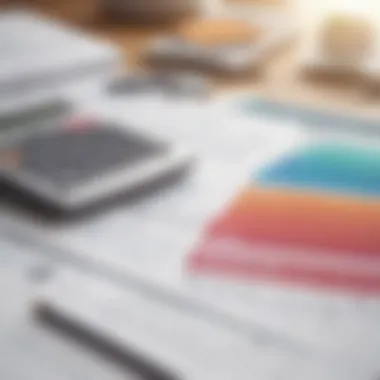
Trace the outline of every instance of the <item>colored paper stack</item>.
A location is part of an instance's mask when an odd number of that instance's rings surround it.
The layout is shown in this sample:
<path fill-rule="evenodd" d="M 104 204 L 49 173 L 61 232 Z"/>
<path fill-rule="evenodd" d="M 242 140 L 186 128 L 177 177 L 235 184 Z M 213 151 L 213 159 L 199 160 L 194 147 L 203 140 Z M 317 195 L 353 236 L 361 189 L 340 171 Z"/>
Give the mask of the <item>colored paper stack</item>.
<path fill-rule="evenodd" d="M 326 143 L 316 145 L 312 144 L 297 149 L 264 168 L 259 174 L 252 177 L 249 184 L 238 195 L 223 213 L 216 218 L 205 232 L 199 245 L 191 255 L 188 263 L 189 269 L 195 273 L 215 273 L 247 279 L 280 281 L 353 291 L 380 292 L 380 150 L 357 145 Z"/>

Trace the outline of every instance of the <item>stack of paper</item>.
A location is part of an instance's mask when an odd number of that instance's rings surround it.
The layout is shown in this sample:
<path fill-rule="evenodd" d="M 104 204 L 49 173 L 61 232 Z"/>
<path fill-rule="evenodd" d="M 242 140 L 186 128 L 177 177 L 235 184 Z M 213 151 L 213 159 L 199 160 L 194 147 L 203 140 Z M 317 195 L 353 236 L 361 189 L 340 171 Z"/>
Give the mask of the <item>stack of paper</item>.
<path fill-rule="evenodd" d="M 0 102 L 9 102 L 13 99 L 19 103 L 25 98 L 29 98 L 53 89 L 89 79 L 112 72 L 121 65 L 120 56 L 116 49 L 109 45 L 95 40 L 81 32 L 65 26 L 28 11 L 17 10 L 4 12 L 0 16 Z"/>

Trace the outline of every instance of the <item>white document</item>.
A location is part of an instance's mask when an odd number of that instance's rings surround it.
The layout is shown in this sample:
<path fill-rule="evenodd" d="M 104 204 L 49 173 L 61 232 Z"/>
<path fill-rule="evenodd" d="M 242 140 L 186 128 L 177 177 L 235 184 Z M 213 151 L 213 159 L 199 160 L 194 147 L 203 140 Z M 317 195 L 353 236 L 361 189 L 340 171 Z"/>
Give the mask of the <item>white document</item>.
<path fill-rule="evenodd" d="M 141 380 L 141 378 L 134 375 L 133 371 L 122 368 L 89 350 L 85 350 L 80 346 L 67 339 L 63 339 L 60 335 L 38 325 L 31 311 L 33 307 L 36 292 L 39 292 L 43 282 L 36 278 L 34 273 L 44 267 L 49 267 L 52 263 L 46 258 L 42 258 L 26 247 L 16 244 L 2 235 L 2 231 L 0 230 L 0 345 L 0 379 L 28 380 L 32 379 L 47 380 L 96 380 L 100 378 L 106 380 Z"/>
<path fill-rule="evenodd" d="M 129 287 L 116 286 L 95 275 L 90 276 L 83 272 L 65 271 L 50 283 L 36 299 L 36 308 L 60 318 L 91 336 L 106 342 L 128 357 L 132 353 L 147 363 L 149 367 L 163 370 L 177 379 L 190 380 L 249 380 L 256 378 L 263 380 L 273 380 L 280 379 L 289 380 L 306 378 L 311 380 L 315 379 L 338 380 L 355 379 L 348 368 L 336 364 L 309 351 L 299 351 L 263 339 L 232 331 L 196 310 L 189 310 L 181 305 L 173 305 L 160 298 L 155 298 Z"/>
<path fill-rule="evenodd" d="M 378 357 L 380 338 L 376 325 L 380 316 L 380 300 L 375 297 L 364 298 L 348 295 L 320 293 L 260 283 L 245 284 L 229 280 L 219 281 L 190 278 L 186 272 L 185 263 L 187 256 L 199 238 L 204 227 L 226 203 L 245 179 L 247 167 L 252 168 L 252 158 L 258 162 L 276 149 L 280 149 L 285 144 L 305 138 L 301 125 L 277 123 L 264 116 L 247 117 L 222 107 L 217 103 L 204 106 L 194 103 L 173 103 L 153 98 L 148 101 L 135 99 L 134 103 L 109 104 L 102 109 L 95 107 L 99 112 L 171 138 L 176 142 L 188 144 L 198 153 L 199 161 L 193 174 L 175 187 L 137 204 L 111 210 L 88 220 L 61 226 L 48 225 L 38 220 L 27 220 L 24 215 L 17 215 L 13 212 L 3 212 L 3 219 L 10 233 L 39 248 L 45 246 L 44 252 L 71 263 L 101 268 L 119 277 L 138 278 L 158 291 L 173 296 L 174 302 L 184 299 L 208 305 L 224 320 L 233 321 L 236 328 L 249 332 L 261 331 L 276 342 L 297 342 L 313 349 L 350 370 L 351 378 L 370 379 L 379 371 Z"/>

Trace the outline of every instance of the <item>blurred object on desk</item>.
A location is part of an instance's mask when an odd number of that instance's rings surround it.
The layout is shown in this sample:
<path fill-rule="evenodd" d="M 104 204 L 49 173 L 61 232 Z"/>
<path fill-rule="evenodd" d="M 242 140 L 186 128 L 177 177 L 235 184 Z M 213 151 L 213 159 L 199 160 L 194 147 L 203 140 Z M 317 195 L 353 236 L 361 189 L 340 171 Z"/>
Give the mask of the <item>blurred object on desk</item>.
<path fill-rule="evenodd" d="M 334 15 L 324 20 L 321 30 L 320 41 L 322 52 L 332 58 L 339 60 L 347 60 L 353 62 L 358 62 L 371 53 L 374 43 L 374 30 L 368 21 L 359 17 L 351 17 L 343 15 Z"/>
<path fill-rule="evenodd" d="M 107 94 L 114 98 L 119 98 L 133 96 L 143 96 L 155 94 L 167 98 L 172 98 L 205 99 L 209 97 L 211 92 L 209 84 L 207 80 L 201 76 L 189 73 L 170 71 L 158 71 L 156 72 L 142 73 L 130 75 L 123 75 L 111 79 L 107 86 Z"/>
<path fill-rule="evenodd" d="M 244 17 L 241 13 L 231 17 L 221 15 L 209 16 L 181 24 L 176 32 L 158 37 L 146 49 L 146 59 L 149 64 L 155 67 L 180 67 L 185 69 L 205 72 L 222 77 L 246 77 L 253 74 L 261 73 L 266 63 L 284 46 L 291 41 L 295 31 L 286 15 L 279 20 L 280 15 L 276 14 L 257 12 L 252 8 L 252 13 Z"/>
<path fill-rule="evenodd" d="M 379 33 L 366 2 L 361 7 L 351 9 L 350 3 L 328 8 L 314 19 L 305 35 L 299 57 L 300 71 L 309 79 L 324 79 L 328 82 L 357 86 L 364 82 L 372 74 L 370 66 L 372 61 L 378 60 Z"/>
<path fill-rule="evenodd" d="M 255 77 L 251 78 L 243 77 L 235 78 L 214 77 L 213 82 L 216 91 L 235 90 L 243 88 L 253 90 L 270 99 L 318 108 L 334 108 L 344 112 L 365 116 L 378 115 L 378 105 L 375 97 L 362 96 L 367 86 L 359 87 L 353 86 L 348 91 L 346 86 L 337 86 L 329 81 L 307 81 L 299 75 L 299 63 L 298 46 L 293 46 L 277 55 L 268 63 L 265 80 L 257 81 Z M 90 21 L 95 11 L 96 7 L 93 0 L 79 0 L 75 2 L 59 2 L 52 0 L 33 0 L 33 4 L 42 12 L 77 25 L 83 25 L 94 35 L 108 39 L 117 44 L 125 57 L 129 67 L 140 69 L 142 64 L 141 57 L 154 39 L 173 32 L 172 25 L 146 25 L 142 27 L 134 25 L 117 25 L 113 21 L 105 24 Z M 309 40 L 309 30 L 314 28 L 314 20 L 320 19 L 330 5 L 330 1 L 324 0 L 319 2 L 300 0 L 273 1 L 273 6 L 268 4 L 272 0 L 225 0 L 222 9 L 217 10 L 216 14 L 224 18 L 241 17 L 246 20 L 252 18 L 252 9 L 261 10 L 261 15 L 277 14 L 280 20 L 275 21 L 277 26 L 280 22 L 285 9 L 289 15 L 288 20 L 292 27 L 296 27 L 297 39 L 302 40 Z M 378 82 L 378 65 L 374 61 L 370 69 L 374 72 L 372 77 Z M 379 5 L 374 10 L 373 15 L 378 14 Z M 356 2 L 357 6 L 365 5 L 364 2 Z"/>
<path fill-rule="evenodd" d="M 110 20 L 135 24 L 140 22 L 145 23 L 154 22 L 174 22 L 187 17 L 196 16 L 200 10 L 200 5 L 199 0 L 97 0 L 98 10 L 102 16 Z"/>
<path fill-rule="evenodd" d="M 192 21 L 188 23 L 184 23 L 179 29 L 178 33 L 181 39 L 189 43 L 211 48 L 216 46 L 227 45 L 244 44 L 256 41 L 262 36 L 262 29 L 242 22 L 238 20 L 218 19 L 204 19 L 197 21 Z"/>
<path fill-rule="evenodd" d="M 21 203 L 30 203 L 37 206 L 40 211 L 53 211 L 60 216 L 68 213 L 72 214 L 95 206 L 120 194 L 127 193 L 135 195 L 139 192 L 147 191 L 156 188 L 159 182 L 171 183 L 172 179 L 185 174 L 192 162 L 192 156 L 186 151 L 165 141 L 141 132 L 132 127 L 115 125 L 104 120 L 83 120 L 79 118 L 52 125 L 46 130 L 37 134 L 30 134 L 25 138 L 17 139 L 8 147 L 11 153 L 17 153 L 21 158 L 18 165 L 6 167 L 3 174 L 4 184 L 10 188 L 12 196 L 16 196 Z"/>
<path fill-rule="evenodd" d="M 287 2 L 283 0 L 253 0 L 246 2 L 218 0 L 97 0 L 98 10 L 111 20 L 118 21 L 123 21 L 126 23 L 151 22 L 174 22 L 185 18 L 201 16 L 210 16 L 219 14 L 224 11 L 232 7 L 264 7 L 278 5 L 283 5 Z"/>
<path fill-rule="evenodd" d="M 70 28 L 59 22 L 47 18 L 38 13 L 25 10 L 9 10 L 0 14 L 0 54 L 2 58 L 0 65 L 0 102 L 9 102 L 13 99 L 17 103 L 22 99 L 35 97 L 47 92 L 100 77 L 108 75 L 121 67 L 121 58 L 119 52 L 112 44 L 100 42 L 92 37 L 74 28 Z"/>

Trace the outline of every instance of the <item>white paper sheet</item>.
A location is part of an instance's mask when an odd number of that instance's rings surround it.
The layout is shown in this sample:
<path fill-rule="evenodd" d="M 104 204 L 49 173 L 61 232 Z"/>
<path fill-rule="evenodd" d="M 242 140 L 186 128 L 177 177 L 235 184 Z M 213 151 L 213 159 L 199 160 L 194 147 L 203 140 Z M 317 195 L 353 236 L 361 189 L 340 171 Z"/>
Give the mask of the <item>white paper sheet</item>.
<path fill-rule="evenodd" d="M 246 335 L 234 333 L 196 311 L 191 312 L 164 302 L 160 299 L 148 297 L 142 293 L 108 283 L 102 278 L 71 271 L 64 271 L 38 296 L 40 306 L 47 307 L 59 316 L 99 338 L 107 340 L 124 352 L 131 351 L 179 376 L 180 379 L 240 380 L 258 378 L 265 380 L 305 378 L 312 379 L 354 379 L 346 368 L 340 367 L 309 352 L 296 352 L 264 340 L 253 339 Z M 75 292 L 75 297 L 70 296 Z"/>
<path fill-rule="evenodd" d="M 42 266 L 50 265 L 50 261 L 45 258 L 43 259 L 26 247 L 18 245 L 4 237 L 0 231 L 0 357 L 0 379 L 29 380 L 33 379 L 46 380 L 96 380 L 100 378 L 107 380 L 137 380 L 142 378 L 135 377 L 133 372 L 122 368 L 89 350 L 85 350 L 79 345 L 40 326 L 36 321 L 31 312 L 36 293 L 40 291 L 42 283 L 34 281 L 31 272 Z"/>
<path fill-rule="evenodd" d="M 94 108 L 99 112 L 169 137 L 177 142 L 189 145 L 198 153 L 199 162 L 193 175 L 177 186 L 157 196 L 135 205 L 111 210 L 89 220 L 63 226 L 44 225 L 38 220 L 28 221 L 22 216 L 7 212 L 2 214 L 9 233 L 22 237 L 27 244 L 37 243 L 36 247 L 49 246 L 45 251 L 76 263 L 93 263 L 119 276 L 135 277 L 172 296 L 176 301 L 180 297 L 210 305 L 224 320 L 233 321 L 238 328 L 256 333 L 260 331 L 269 339 L 289 347 L 295 344 L 315 350 L 349 370 L 350 377 L 364 379 L 371 378 L 379 371 L 378 356 L 380 349 L 380 338 L 376 324 L 380 315 L 380 300 L 374 296 L 365 298 L 348 295 L 333 294 L 259 283 L 248 284 L 231 281 L 200 280 L 184 276 L 184 262 L 204 226 L 236 190 L 245 178 L 247 162 L 252 163 L 252 156 L 258 161 L 274 149 L 305 137 L 299 125 L 278 123 L 263 116 L 247 118 L 215 103 L 207 106 L 184 102 L 175 104 L 156 98 L 146 99 L 137 99 L 129 103 L 107 103 L 102 101 Z M 50 245 L 63 247 L 62 251 L 49 249 Z"/>

